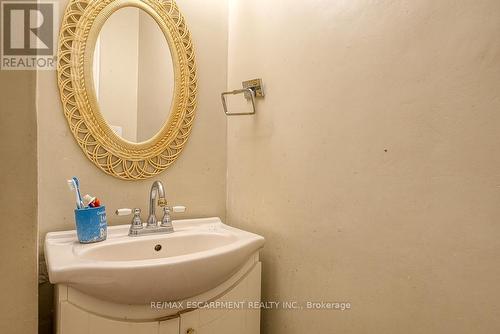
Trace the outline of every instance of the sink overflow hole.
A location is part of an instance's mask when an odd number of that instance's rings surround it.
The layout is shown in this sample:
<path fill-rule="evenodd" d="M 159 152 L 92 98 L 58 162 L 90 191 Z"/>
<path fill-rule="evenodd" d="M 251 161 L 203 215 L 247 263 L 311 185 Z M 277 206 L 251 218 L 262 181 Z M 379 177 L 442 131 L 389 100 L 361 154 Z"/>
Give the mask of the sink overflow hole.
<path fill-rule="evenodd" d="M 156 244 L 158 245 L 155 245 L 154 249 L 156 250 L 154 251 L 159 251 L 163 248 L 162 247 L 160 244 Z"/>

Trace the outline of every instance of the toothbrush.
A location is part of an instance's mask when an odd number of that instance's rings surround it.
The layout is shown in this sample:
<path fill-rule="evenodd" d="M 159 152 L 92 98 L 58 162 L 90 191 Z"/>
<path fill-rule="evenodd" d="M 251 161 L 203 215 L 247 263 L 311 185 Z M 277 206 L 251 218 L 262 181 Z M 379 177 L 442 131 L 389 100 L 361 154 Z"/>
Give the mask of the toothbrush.
<path fill-rule="evenodd" d="M 76 199 L 76 205 L 77 209 L 79 209 L 83 208 L 83 204 L 79 188 L 79 182 L 78 178 L 74 177 L 72 179 L 68 180 L 67 181 L 68 186 L 71 191 L 75 191 Z"/>
<path fill-rule="evenodd" d="M 80 191 L 80 184 L 79 179 L 75 176 L 71 178 L 74 182 L 76 186 L 76 190 L 77 194 L 79 200 L 80 208 L 82 208 L 84 207 L 82 197 Z"/>

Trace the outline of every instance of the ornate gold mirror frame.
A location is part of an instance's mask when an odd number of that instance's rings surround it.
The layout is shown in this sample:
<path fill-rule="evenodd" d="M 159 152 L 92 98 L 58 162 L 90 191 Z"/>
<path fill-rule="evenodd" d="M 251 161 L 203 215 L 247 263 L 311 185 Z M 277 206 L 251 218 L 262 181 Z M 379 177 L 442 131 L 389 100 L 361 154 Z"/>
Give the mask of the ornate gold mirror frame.
<path fill-rule="evenodd" d="M 189 136 L 195 114 L 197 83 L 195 59 L 191 37 L 185 21 L 174 0 L 71 0 L 66 9 L 62 23 L 59 39 L 57 73 L 61 100 L 70 129 L 82 150 L 93 163 L 106 173 L 121 179 L 130 180 L 146 179 L 160 173 L 176 160 Z M 128 6 L 132 6 L 146 11 L 157 23 L 165 36 L 171 52 L 174 71 L 174 95 L 168 120 L 157 134 L 145 142 L 135 143 L 127 141 L 114 133 L 104 119 L 99 109 L 93 84 L 92 67 L 95 43 L 102 26 L 109 16 L 119 9 Z"/>

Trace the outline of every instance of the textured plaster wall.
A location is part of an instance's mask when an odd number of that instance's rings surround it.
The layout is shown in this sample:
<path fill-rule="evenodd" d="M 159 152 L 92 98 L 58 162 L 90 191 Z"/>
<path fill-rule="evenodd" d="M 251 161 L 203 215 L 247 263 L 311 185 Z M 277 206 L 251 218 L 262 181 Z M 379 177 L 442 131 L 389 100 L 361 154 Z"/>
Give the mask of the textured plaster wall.
<path fill-rule="evenodd" d="M 265 310 L 263 314 L 263 333 L 275 334 L 330 333 L 500 333 L 499 303 L 500 205 L 500 2 L 495 0 L 353 1 L 249 1 L 235 0 L 230 2 L 228 83 L 230 90 L 241 86 L 241 80 L 263 77 L 267 96 L 259 102 L 255 117 L 234 117 L 228 120 L 228 221 L 232 224 L 264 235 L 268 241 L 263 252 L 263 296 L 265 300 L 348 301 L 352 303 L 351 311 L 303 311 Z"/>
<path fill-rule="evenodd" d="M 2 128 L 0 132 L 0 212 L 1 222 L 0 245 L 0 284 L 2 288 L 0 294 L 0 333 L 18 334 L 35 333 L 37 325 L 37 224 L 36 218 L 37 206 L 37 160 L 36 71 L 10 71 L 0 70 L 0 124 Z"/>

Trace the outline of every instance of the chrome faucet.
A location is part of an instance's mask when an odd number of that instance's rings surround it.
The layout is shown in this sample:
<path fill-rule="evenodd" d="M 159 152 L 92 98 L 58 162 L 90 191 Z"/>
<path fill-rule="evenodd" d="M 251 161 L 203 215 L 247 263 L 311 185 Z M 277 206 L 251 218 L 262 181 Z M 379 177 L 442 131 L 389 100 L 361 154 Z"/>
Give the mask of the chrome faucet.
<path fill-rule="evenodd" d="M 133 210 L 129 209 L 120 209 L 116 210 L 116 215 L 128 215 L 133 213 L 134 215 L 129 231 L 129 236 L 137 236 L 156 233 L 170 233 L 174 232 L 172 221 L 170 214 L 172 208 L 172 212 L 185 212 L 186 208 L 183 206 L 168 207 L 163 184 L 159 181 L 155 181 L 151 186 L 149 200 L 149 215 L 144 229 L 140 215 L 141 210 L 137 208 Z M 156 205 L 157 205 L 163 208 L 163 216 L 159 225 L 156 215 Z"/>
<path fill-rule="evenodd" d="M 149 199 L 149 216 L 147 220 L 146 228 L 157 228 L 157 223 L 158 221 L 155 213 L 156 209 L 156 201 L 158 202 L 158 206 L 163 207 L 167 206 L 167 202 L 165 198 L 165 193 L 163 185 L 160 181 L 155 181 L 152 185 L 150 190 Z"/>

